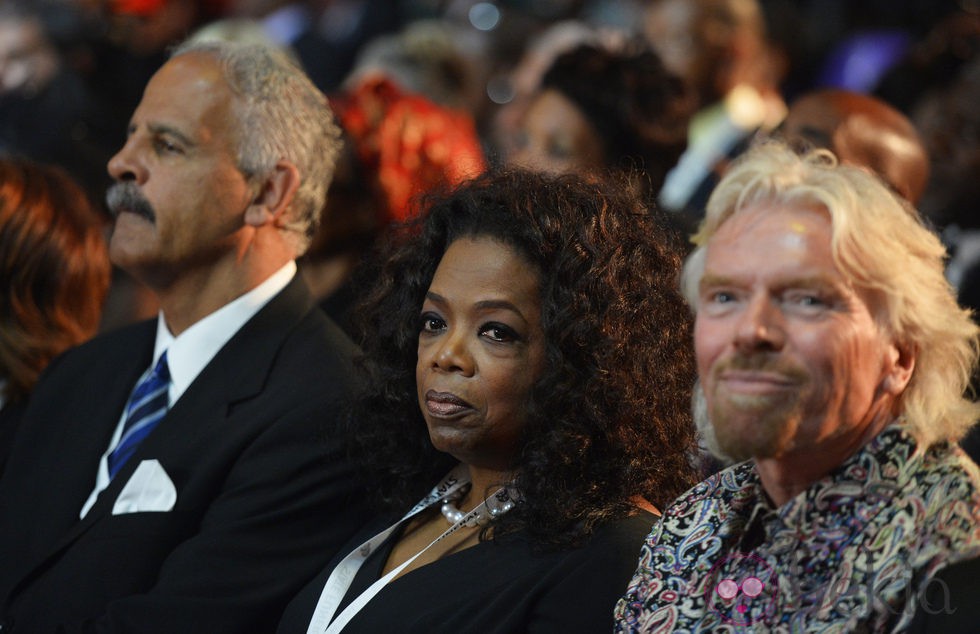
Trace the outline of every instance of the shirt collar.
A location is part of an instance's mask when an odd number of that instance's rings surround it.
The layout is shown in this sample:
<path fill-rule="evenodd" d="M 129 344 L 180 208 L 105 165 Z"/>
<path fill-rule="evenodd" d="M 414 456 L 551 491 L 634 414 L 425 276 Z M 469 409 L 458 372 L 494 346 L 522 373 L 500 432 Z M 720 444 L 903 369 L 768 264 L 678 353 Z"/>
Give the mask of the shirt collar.
<path fill-rule="evenodd" d="M 162 311 L 158 316 L 157 335 L 151 367 L 155 365 L 164 351 L 168 351 L 168 363 L 171 377 L 170 400 L 171 405 L 177 400 L 217 353 L 239 329 L 290 282 L 296 273 L 297 267 L 294 261 L 290 261 L 279 270 L 253 289 L 200 320 L 176 337 L 172 335 L 166 325 Z"/>
<path fill-rule="evenodd" d="M 764 494 L 756 472 L 751 481 L 760 508 L 752 509 L 749 524 L 761 521 L 765 526 L 766 538 L 771 542 L 789 535 L 823 535 L 830 543 L 861 531 L 900 492 L 922 459 L 916 455 L 917 442 L 900 421 L 891 424 L 841 465 L 777 509 L 773 509 Z M 828 549 L 842 544 L 828 543 Z M 846 523 L 848 529 L 841 530 Z"/>

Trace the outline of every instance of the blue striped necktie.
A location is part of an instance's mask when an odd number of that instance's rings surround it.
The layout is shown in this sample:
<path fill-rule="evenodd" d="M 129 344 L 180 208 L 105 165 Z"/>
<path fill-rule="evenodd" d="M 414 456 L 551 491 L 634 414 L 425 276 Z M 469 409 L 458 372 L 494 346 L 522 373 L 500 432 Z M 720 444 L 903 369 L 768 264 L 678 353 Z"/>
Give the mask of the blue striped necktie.
<path fill-rule="evenodd" d="M 152 430 L 167 412 L 170 375 L 165 351 L 152 371 L 136 385 L 126 405 L 126 416 L 121 439 L 108 458 L 108 470 L 111 479 L 118 471 L 135 451 L 139 444 Z"/>

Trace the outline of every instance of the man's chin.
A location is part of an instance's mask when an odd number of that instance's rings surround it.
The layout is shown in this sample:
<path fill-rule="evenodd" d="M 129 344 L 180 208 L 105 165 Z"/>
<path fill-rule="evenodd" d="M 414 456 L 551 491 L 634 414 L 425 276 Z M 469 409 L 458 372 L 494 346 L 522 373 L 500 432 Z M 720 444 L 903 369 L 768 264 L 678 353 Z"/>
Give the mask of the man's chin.
<path fill-rule="evenodd" d="M 112 264 L 124 270 L 130 271 L 134 268 L 138 268 L 141 263 L 145 260 L 146 256 L 145 241 L 139 241 L 117 229 L 113 233 L 109 243 L 109 258 Z"/>
<path fill-rule="evenodd" d="M 719 449 L 730 459 L 741 462 L 748 459 L 777 458 L 791 449 L 797 426 L 798 417 L 789 412 L 781 412 L 771 409 L 759 409 L 740 410 L 715 408 L 711 414 L 715 440 Z"/>

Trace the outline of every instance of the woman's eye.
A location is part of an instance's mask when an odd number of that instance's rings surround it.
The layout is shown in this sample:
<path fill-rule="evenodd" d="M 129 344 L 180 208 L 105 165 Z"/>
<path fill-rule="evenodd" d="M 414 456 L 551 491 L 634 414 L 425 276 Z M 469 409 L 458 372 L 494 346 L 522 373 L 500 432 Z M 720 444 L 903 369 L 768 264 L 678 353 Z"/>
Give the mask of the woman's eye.
<path fill-rule="evenodd" d="M 439 316 L 432 313 L 424 313 L 420 319 L 420 332 L 436 332 L 445 328 L 446 326 L 445 322 Z"/>
<path fill-rule="evenodd" d="M 722 304 L 729 303 L 735 299 L 733 294 L 725 291 L 718 291 L 711 294 L 710 293 L 709 300 L 715 303 Z"/>
<path fill-rule="evenodd" d="M 480 334 L 495 342 L 508 342 L 515 341 L 519 338 L 516 332 L 509 327 L 502 324 L 494 323 L 483 325 Z"/>

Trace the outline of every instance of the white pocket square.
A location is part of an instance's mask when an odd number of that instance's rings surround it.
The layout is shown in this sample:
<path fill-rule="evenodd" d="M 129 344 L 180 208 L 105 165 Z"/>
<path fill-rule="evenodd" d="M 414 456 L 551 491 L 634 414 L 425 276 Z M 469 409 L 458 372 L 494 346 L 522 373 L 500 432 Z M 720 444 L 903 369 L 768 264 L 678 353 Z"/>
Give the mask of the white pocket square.
<path fill-rule="evenodd" d="M 142 460 L 128 481 L 113 506 L 112 515 L 142 512 L 166 512 L 172 510 L 177 498 L 177 493 L 172 481 L 157 459 Z"/>

